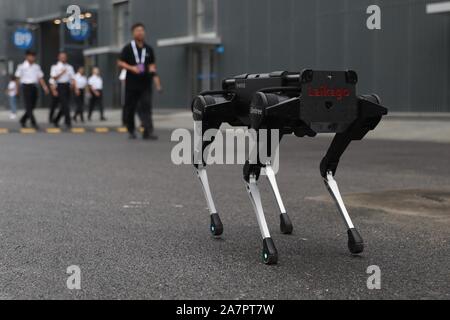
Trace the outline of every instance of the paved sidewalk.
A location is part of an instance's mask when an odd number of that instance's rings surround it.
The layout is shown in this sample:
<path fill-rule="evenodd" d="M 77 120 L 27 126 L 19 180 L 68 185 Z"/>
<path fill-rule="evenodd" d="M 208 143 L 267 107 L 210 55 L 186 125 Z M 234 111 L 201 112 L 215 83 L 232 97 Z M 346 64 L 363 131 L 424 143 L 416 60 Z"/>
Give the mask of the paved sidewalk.
<path fill-rule="evenodd" d="M 154 111 L 154 122 L 157 129 L 162 130 L 181 128 L 192 128 L 192 116 L 190 112 L 179 109 L 160 109 Z M 122 127 L 121 110 L 116 109 L 114 110 L 107 110 L 105 113 L 108 121 L 99 121 L 98 113 L 93 115 L 93 121 L 87 123 L 87 121 L 83 124 L 79 122 L 77 123 L 73 122 L 73 127 L 84 127 L 88 128 L 99 127 Z M 9 120 L 10 113 L 6 111 L 0 111 L 0 128 L 15 129 L 19 129 L 19 119 L 15 120 Z M 51 127 L 48 123 L 48 110 L 44 109 L 39 109 L 34 112 L 39 125 L 44 128 Z M 19 111 L 19 116 L 23 115 L 23 111 Z M 61 121 L 62 127 L 65 121 Z"/>
<path fill-rule="evenodd" d="M 450 114 L 420 114 L 394 113 L 383 119 L 377 130 L 369 133 L 367 139 L 402 141 L 414 141 L 427 142 L 450 143 Z M 192 116 L 190 111 L 182 109 L 159 109 L 154 112 L 155 125 L 157 130 L 172 130 L 180 128 L 192 129 Z M 109 121 L 103 122 L 98 121 L 98 114 L 94 115 L 94 121 L 79 126 L 90 128 L 95 127 L 121 127 L 121 110 L 109 110 L 105 113 Z M 18 128 L 18 121 L 13 121 L 9 120 L 9 113 L 5 111 L 0 111 L 0 128 Z M 44 125 L 47 123 L 48 111 L 44 109 L 40 109 L 35 112 L 39 123 Z"/>

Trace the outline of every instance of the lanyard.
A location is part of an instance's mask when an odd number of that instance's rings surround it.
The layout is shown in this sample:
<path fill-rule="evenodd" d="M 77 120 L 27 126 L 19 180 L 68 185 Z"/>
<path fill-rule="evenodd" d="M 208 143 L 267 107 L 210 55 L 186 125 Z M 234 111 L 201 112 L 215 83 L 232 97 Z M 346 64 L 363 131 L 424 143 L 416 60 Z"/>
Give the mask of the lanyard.
<path fill-rule="evenodd" d="M 131 43 L 131 44 L 135 58 L 137 64 L 145 64 L 146 54 L 146 50 L 145 45 L 142 50 L 141 57 L 139 57 L 139 55 L 136 43 L 134 40 Z"/>

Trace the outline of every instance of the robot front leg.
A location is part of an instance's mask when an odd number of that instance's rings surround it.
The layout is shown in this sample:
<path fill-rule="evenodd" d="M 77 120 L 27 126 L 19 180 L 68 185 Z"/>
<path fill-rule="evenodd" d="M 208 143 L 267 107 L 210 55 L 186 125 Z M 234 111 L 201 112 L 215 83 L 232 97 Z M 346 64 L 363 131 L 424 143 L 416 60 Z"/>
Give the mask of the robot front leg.
<path fill-rule="evenodd" d="M 201 183 L 205 198 L 206 199 L 211 219 L 210 230 L 213 235 L 217 237 L 222 235 L 224 230 L 223 224 L 217 211 L 215 205 L 210 188 L 209 183 L 206 167 L 197 167 L 197 174 L 199 179 Z"/>
<path fill-rule="evenodd" d="M 247 189 L 250 199 L 255 211 L 257 218 L 258 223 L 261 233 L 263 239 L 263 243 L 262 258 L 264 263 L 268 265 L 272 265 L 277 264 L 278 260 L 278 253 L 272 238 L 271 237 L 265 216 L 262 204 L 260 192 L 257 183 L 259 176 L 259 172 L 251 172 L 248 179 L 247 184 Z"/>
<path fill-rule="evenodd" d="M 349 145 L 351 141 L 351 136 L 348 132 L 343 134 L 337 134 L 326 156 L 322 161 L 321 166 L 321 173 L 327 188 L 336 204 L 341 215 L 346 225 L 349 240 L 348 241 L 348 245 L 349 249 L 352 254 L 361 254 L 364 250 L 364 242 L 358 231 L 356 230 L 347 210 L 343 200 L 337 183 L 334 178 L 338 165 L 340 157 Z"/>
<path fill-rule="evenodd" d="M 336 135 L 326 155 L 322 161 L 320 166 L 321 174 L 330 193 L 336 203 L 337 207 L 343 218 L 348 230 L 348 243 L 349 249 L 352 254 L 361 254 L 364 250 L 364 242 L 361 236 L 354 226 L 346 208 L 344 202 L 340 193 L 338 185 L 334 178 L 341 157 L 352 141 L 357 140 L 362 140 L 368 132 L 375 129 L 381 120 L 382 116 L 387 114 L 387 109 L 379 105 L 379 98 L 375 96 L 363 96 L 359 98 L 360 114 L 357 120 L 344 132 Z"/>
<path fill-rule="evenodd" d="M 327 188 L 335 202 L 342 217 L 347 227 L 348 239 L 349 237 L 348 243 L 349 249 L 352 254 L 361 254 L 364 250 L 364 242 L 362 238 L 357 229 L 355 229 L 354 225 L 350 217 L 343 200 L 337 183 L 334 178 L 333 174 L 330 170 L 326 175 L 325 182 Z"/>
<path fill-rule="evenodd" d="M 204 152 L 208 146 L 212 142 L 204 142 L 203 139 L 204 127 L 206 127 L 203 122 L 197 121 L 194 124 L 194 128 L 196 139 L 194 147 L 194 161 L 197 174 L 198 177 L 202 186 L 202 189 L 209 209 L 211 222 L 210 223 L 210 230 L 213 236 L 218 237 L 222 235 L 224 230 L 222 222 L 218 213 L 213 199 L 212 194 L 210 187 L 209 182 L 207 171 L 207 166 L 206 162 L 204 158 Z"/>
<path fill-rule="evenodd" d="M 283 234 L 289 235 L 293 233 L 293 225 L 285 208 L 278 186 L 275 173 L 271 163 L 268 163 L 265 168 L 265 173 L 273 191 L 275 197 L 281 213 L 280 216 L 280 229 Z"/>
<path fill-rule="evenodd" d="M 219 236 L 223 234 L 223 225 L 215 206 L 209 184 L 206 168 L 207 165 L 204 153 L 206 149 L 214 140 L 213 138 L 209 141 L 204 141 L 203 136 L 209 129 L 219 130 L 221 124 L 234 119 L 233 109 L 234 103 L 234 96 L 224 91 L 218 92 L 204 92 L 193 101 L 192 108 L 194 119 L 195 142 L 194 143 L 194 164 L 197 170 L 197 174 L 200 180 L 210 213 L 211 219 L 210 230 L 214 236 Z"/>

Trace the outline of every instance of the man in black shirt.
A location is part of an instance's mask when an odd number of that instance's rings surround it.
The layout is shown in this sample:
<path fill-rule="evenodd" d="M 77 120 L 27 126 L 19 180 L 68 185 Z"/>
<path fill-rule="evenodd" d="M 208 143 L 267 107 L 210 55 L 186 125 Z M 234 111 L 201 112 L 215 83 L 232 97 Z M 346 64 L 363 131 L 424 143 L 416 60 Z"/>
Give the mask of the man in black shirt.
<path fill-rule="evenodd" d="M 120 68 L 127 70 L 125 102 L 127 128 L 131 139 L 136 139 L 136 135 L 135 118 L 137 106 L 140 105 L 144 130 L 143 139 L 149 139 L 156 140 L 157 138 L 154 133 L 152 114 L 152 88 L 154 82 L 158 91 L 162 91 L 160 79 L 157 73 L 154 51 L 150 46 L 145 43 L 145 26 L 139 22 L 132 27 L 133 41 L 123 48 L 118 64 Z"/>

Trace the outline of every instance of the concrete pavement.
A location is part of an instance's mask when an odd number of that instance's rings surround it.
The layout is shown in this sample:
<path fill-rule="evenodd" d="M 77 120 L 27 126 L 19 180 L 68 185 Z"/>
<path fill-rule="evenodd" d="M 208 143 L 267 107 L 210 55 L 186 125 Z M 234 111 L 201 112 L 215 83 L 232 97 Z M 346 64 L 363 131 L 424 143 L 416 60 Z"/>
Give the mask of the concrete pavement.
<path fill-rule="evenodd" d="M 394 113 L 384 119 L 376 131 L 370 132 L 366 139 L 405 141 L 418 141 L 427 142 L 450 143 L 450 114 L 428 114 L 404 113 L 398 114 Z M 156 109 L 154 113 L 155 122 L 158 129 L 163 130 L 182 128 L 192 129 L 192 116 L 189 110 L 177 109 Z M 122 126 L 121 115 L 121 110 L 108 110 L 106 114 L 109 121 L 103 122 L 98 121 L 98 114 L 93 117 L 94 122 L 88 122 L 85 124 L 74 124 L 75 127 L 79 126 L 88 128 L 105 126 L 116 128 Z M 19 128 L 18 121 L 11 121 L 9 118 L 9 113 L 5 111 L 0 111 L 0 128 Z M 37 120 L 41 124 L 47 125 L 48 114 L 47 110 L 40 109 L 36 111 Z"/>
<path fill-rule="evenodd" d="M 221 240 L 212 239 L 208 231 L 209 217 L 199 184 L 191 166 L 176 166 L 171 163 L 170 130 L 160 129 L 158 142 L 128 141 L 125 135 L 0 135 L 0 198 L 2 202 L 0 215 L 0 298 L 7 299 L 379 299 L 449 299 L 449 243 L 450 233 L 449 210 L 437 216 L 424 210 L 419 216 L 360 205 L 350 206 L 350 212 L 366 242 L 367 249 L 361 257 L 352 257 L 348 252 L 346 231 L 334 205 L 319 198 L 328 196 L 317 168 L 329 142 L 326 138 L 310 139 L 285 138 L 281 148 L 281 170 L 278 176 L 281 191 L 295 227 L 293 236 L 281 236 L 278 230 L 278 212 L 266 180 L 260 183 L 268 221 L 280 255 L 279 265 L 270 268 L 260 262 L 261 240 L 255 217 L 244 188 L 241 166 L 211 166 L 210 183 L 226 230 Z M 353 200 L 354 194 L 377 195 L 380 191 L 395 194 L 405 190 L 440 191 L 450 195 L 450 149 L 447 144 L 373 139 L 354 143 L 344 157 L 337 176 L 342 192 Z M 67 266 L 78 265 L 82 273 L 82 291 L 67 290 Z M 378 265 L 382 273 L 382 290 L 367 289 L 367 267 Z M 396 206 L 413 200 L 401 196 Z"/>

